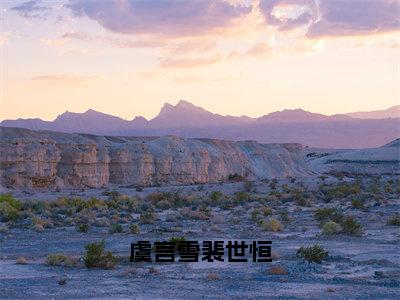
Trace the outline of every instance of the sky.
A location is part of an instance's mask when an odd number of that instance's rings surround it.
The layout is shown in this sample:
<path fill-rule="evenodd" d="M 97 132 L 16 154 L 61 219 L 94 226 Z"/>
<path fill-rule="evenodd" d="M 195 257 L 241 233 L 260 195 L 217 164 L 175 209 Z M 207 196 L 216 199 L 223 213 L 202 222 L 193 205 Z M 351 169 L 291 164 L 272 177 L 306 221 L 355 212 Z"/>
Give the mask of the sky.
<path fill-rule="evenodd" d="M 21 1 L 0 0 L 0 32 L 0 119 L 33 118 L 52 120 L 65 111 L 80 112 L 93 109 L 130 120 L 139 114 L 149 119 L 155 117 L 164 103 L 176 104 L 180 100 L 185 100 L 213 112 L 228 115 L 257 117 L 277 110 L 301 108 L 313 112 L 332 114 L 383 109 L 400 104 L 399 40 L 400 34 L 400 2 L 396 0 L 129 0 L 85 0 Z"/>

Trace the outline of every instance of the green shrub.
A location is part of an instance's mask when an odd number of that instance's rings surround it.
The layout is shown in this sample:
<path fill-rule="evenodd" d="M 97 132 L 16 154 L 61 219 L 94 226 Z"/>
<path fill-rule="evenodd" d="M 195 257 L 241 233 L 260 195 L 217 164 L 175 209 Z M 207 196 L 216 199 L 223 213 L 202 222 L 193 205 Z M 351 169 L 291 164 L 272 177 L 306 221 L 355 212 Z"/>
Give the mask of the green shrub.
<path fill-rule="evenodd" d="M 19 201 L 13 198 L 14 197 L 10 194 L 1 194 L 0 197 L 0 203 L 6 203 L 10 206 L 18 211 L 19 210 L 22 208 L 22 203 Z"/>
<path fill-rule="evenodd" d="M 0 202 L 0 218 L 2 222 L 15 221 L 19 218 L 19 211 L 6 202 Z"/>
<path fill-rule="evenodd" d="M 223 195 L 224 196 L 222 192 L 218 191 L 214 191 L 212 192 L 211 192 L 210 196 L 211 204 L 216 205 L 220 204 L 223 199 Z"/>
<path fill-rule="evenodd" d="M 360 209 L 364 208 L 364 204 L 362 200 L 363 199 L 355 198 L 357 199 L 353 199 L 351 203 L 353 208 Z"/>
<path fill-rule="evenodd" d="M 179 236 L 177 237 L 171 237 L 169 240 L 169 242 L 175 243 L 176 247 L 177 250 L 179 246 L 182 243 L 187 241 L 187 239 L 183 236 Z"/>
<path fill-rule="evenodd" d="M 350 235 L 360 235 L 363 233 L 363 229 L 361 224 L 359 224 L 355 218 L 350 216 L 349 217 L 345 217 L 343 221 L 339 224 L 342 226 L 342 233 Z"/>
<path fill-rule="evenodd" d="M 80 232 L 85 233 L 89 231 L 89 225 L 85 223 L 81 224 L 77 226 L 77 231 Z"/>
<path fill-rule="evenodd" d="M 324 224 L 322 232 L 324 235 L 331 235 L 340 233 L 342 229 L 340 225 L 333 221 L 330 221 Z"/>
<path fill-rule="evenodd" d="M 118 224 L 112 224 L 109 229 L 109 232 L 110 234 L 121 233 L 123 232 L 123 228 L 122 225 L 117 223 Z"/>
<path fill-rule="evenodd" d="M 137 234 L 140 233 L 140 228 L 138 224 L 131 224 L 129 228 L 131 233 L 133 234 Z"/>
<path fill-rule="evenodd" d="M 279 221 L 275 219 L 270 219 L 269 221 L 263 222 L 261 226 L 263 230 L 267 231 L 271 231 L 275 232 L 284 230 L 283 229 L 283 226 L 280 221 Z"/>
<path fill-rule="evenodd" d="M 324 250 L 323 247 L 318 244 L 316 244 L 312 246 L 303 247 L 305 246 L 300 247 L 295 255 L 309 262 L 314 262 L 320 264 L 329 257 L 329 252 Z"/>
<path fill-rule="evenodd" d="M 113 269 L 117 263 L 117 259 L 113 256 L 111 251 L 105 251 L 105 240 L 98 243 L 95 242 L 87 244 L 85 247 L 86 251 L 84 258 L 85 266 L 88 268 L 90 268 Z"/>
<path fill-rule="evenodd" d="M 150 210 L 148 210 L 143 212 L 142 212 L 139 218 L 139 219 L 142 224 L 153 224 L 155 222 L 156 218 L 156 216 L 154 212 Z"/>
<path fill-rule="evenodd" d="M 72 258 L 62 253 L 57 253 L 55 254 L 51 254 L 47 256 L 46 260 L 46 264 L 52 266 L 75 267 L 78 263 L 78 260 L 74 258 Z"/>
<path fill-rule="evenodd" d="M 396 226 L 400 226 L 400 213 L 397 213 L 395 214 L 388 219 L 387 224 L 388 225 Z"/>
<path fill-rule="evenodd" d="M 327 222 L 332 221 L 339 223 L 341 222 L 343 218 L 343 214 L 336 209 L 334 208 L 318 208 L 314 213 L 314 215 L 315 219 L 319 221 L 322 226 Z"/>

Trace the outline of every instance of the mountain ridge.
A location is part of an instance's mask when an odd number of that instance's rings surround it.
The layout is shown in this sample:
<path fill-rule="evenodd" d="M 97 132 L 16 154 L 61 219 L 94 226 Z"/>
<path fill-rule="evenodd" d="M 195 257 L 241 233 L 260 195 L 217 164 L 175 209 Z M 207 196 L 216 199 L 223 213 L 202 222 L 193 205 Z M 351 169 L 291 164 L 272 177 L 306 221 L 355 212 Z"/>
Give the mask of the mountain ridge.
<path fill-rule="evenodd" d="M 52 121 L 44 121 L 38 118 L 30 119 L 4 120 L 0 123 L 1 127 L 17 127 L 35 130 L 47 130 L 71 133 L 83 133 L 101 135 L 150 136 L 173 135 L 197 138 L 211 138 L 235 140 L 245 140 L 252 139 L 264 143 L 274 143 L 297 142 L 314 147 L 343 148 L 356 148 L 375 147 L 389 142 L 399 137 L 400 118 L 366 119 L 351 117 L 346 114 L 327 115 L 311 112 L 301 109 L 287 109 L 267 114 L 258 118 L 253 118 L 245 116 L 225 116 L 208 111 L 187 101 L 181 100 L 175 105 L 165 103 L 157 116 L 149 120 L 139 115 L 130 121 L 119 117 L 89 109 L 83 113 L 65 112 Z M 388 109 L 396 114 L 397 110 L 392 107 Z"/>

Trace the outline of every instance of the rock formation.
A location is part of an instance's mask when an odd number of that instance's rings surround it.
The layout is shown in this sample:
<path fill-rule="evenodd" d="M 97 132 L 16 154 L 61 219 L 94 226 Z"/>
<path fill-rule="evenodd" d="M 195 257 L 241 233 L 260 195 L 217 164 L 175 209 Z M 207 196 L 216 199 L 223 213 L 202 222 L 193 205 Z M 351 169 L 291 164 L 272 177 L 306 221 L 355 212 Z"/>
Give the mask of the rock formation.
<path fill-rule="evenodd" d="M 138 186 L 190 184 L 226 181 L 230 175 L 237 174 L 248 179 L 256 179 L 303 175 L 307 175 L 301 144 L 261 144 L 254 141 L 233 142 L 224 140 L 179 138 L 175 136 L 157 137 L 133 137 L 99 136 L 84 134 L 72 134 L 48 131 L 34 131 L 26 129 L 2 127 L 0 131 L 1 138 L 0 151 L 0 168 L 1 184 L 8 187 L 21 188 L 50 188 L 87 187 L 96 188 L 111 185 L 134 185 Z"/>

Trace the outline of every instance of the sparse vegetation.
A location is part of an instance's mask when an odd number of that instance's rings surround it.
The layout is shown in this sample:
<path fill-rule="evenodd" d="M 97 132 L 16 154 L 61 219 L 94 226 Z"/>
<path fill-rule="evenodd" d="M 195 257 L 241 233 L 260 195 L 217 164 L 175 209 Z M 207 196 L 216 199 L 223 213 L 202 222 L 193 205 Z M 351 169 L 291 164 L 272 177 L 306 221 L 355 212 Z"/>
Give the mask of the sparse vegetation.
<path fill-rule="evenodd" d="M 299 248 L 296 254 L 296 256 L 297 256 L 309 262 L 314 262 L 320 264 L 329 257 L 329 252 L 324 250 L 322 246 L 318 244 L 316 244 L 312 246 L 303 246 Z"/>
<path fill-rule="evenodd" d="M 388 219 L 387 224 L 387 225 L 396 226 L 400 226 L 400 213 L 397 213 L 395 214 Z"/>
<path fill-rule="evenodd" d="M 156 218 L 156 214 L 151 210 L 147 210 L 147 211 L 142 212 L 139 219 L 142 224 L 152 224 L 154 223 Z"/>
<path fill-rule="evenodd" d="M 78 259 L 74 258 L 73 258 L 62 253 L 58 253 L 54 254 L 51 254 L 47 256 L 45 263 L 50 266 L 58 266 L 69 267 L 73 267 L 77 266 L 78 262 Z"/>
<path fill-rule="evenodd" d="M 345 217 L 343 221 L 339 224 L 342 226 L 342 233 L 350 235 L 360 235 L 363 233 L 363 229 L 361 225 L 357 221 L 354 217 L 348 216 L 349 217 Z"/>
<path fill-rule="evenodd" d="M 98 243 L 95 242 L 87 244 L 85 247 L 86 251 L 84 258 L 85 266 L 88 268 L 90 268 L 113 269 L 117 263 L 117 259 L 113 255 L 111 251 L 105 251 L 105 240 Z"/>
<path fill-rule="evenodd" d="M 324 224 L 322 232 L 324 235 L 332 235 L 337 234 L 341 232 L 342 228 L 339 224 L 333 221 L 330 221 Z"/>
<path fill-rule="evenodd" d="M 117 233 L 121 233 L 123 232 L 123 228 L 122 225 L 117 223 L 118 224 L 112 224 L 109 229 L 109 233 L 113 234 Z"/>
<path fill-rule="evenodd" d="M 88 232 L 90 227 L 89 226 L 88 224 L 84 223 L 77 226 L 77 231 L 82 233 L 86 233 Z"/>
<path fill-rule="evenodd" d="M 130 233 L 135 234 L 141 233 L 140 232 L 140 228 L 138 224 L 131 224 L 129 227 Z"/>
<path fill-rule="evenodd" d="M 283 229 L 283 226 L 280 221 L 279 221 L 275 219 L 270 219 L 269 221 L 263 222 L 261 226 L 263 230 L 267 231 L 271 231 L 275 232 L 284 230 Z"/>

